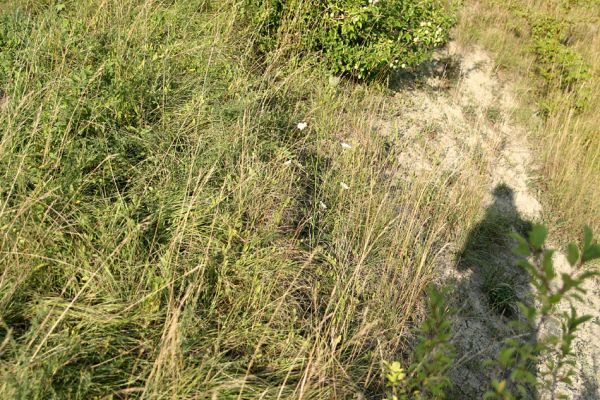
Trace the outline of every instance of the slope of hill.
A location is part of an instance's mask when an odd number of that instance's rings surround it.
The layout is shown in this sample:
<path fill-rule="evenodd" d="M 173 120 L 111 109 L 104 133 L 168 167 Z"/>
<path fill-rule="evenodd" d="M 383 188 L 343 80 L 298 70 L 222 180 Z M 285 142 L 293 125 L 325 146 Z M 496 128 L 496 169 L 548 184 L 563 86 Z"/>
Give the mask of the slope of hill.
<path fill-rule="evenodd" d="M 532 49 L 513 37 L 510 48 L 495 47 L 488 18 L 504 19 L 518 8 L 473 0 L 474 9 L 463 7 L 453 43 L 416 68 L 404 68 L 388 80 L 365 82 L 332 75 L 319 57 L 294 53 L 298 34 L 292 31 L 271 54 L 257 52 L 259 27 L 238 1 L 110 0 L 62 1 L 6 1 L 0 5 L 0 399 L 98 398 L 379 399 L 386 396 L 386 362 L 396 360 L 408 365 L 426 314 L 424 290 L 432 283 L 455 287 L 447 301 L 458 312 L 452 317 L 458 361 L 450 372 L 454 398 L 479 398 L 489 385 L 491 373 L 482 369 L 483 359 L 494 355 L 501 339 L 511 335 L 508 316 L 518 300 L 528 301 L 533 292 L 522 271 L 512 269 L 515 260 L 506 233 L 525 232 L 531 222 L 549 222 L 555 243 L 572 238 L 584 223 L 600 229 L 597 177 L 600 163 L 594 96 L 581 108 L 571 87 L 524 93 L 521 88 L 539 80 L 523 71 Z M 597 390 L 598 285 L 590 281 L 588 301 L 580 309 L 595 316 L 575 344 L 581 366 L 572 395 L 594 397 Z M 580 43 L 599 41 L 593 18 L 574 30 L 572 46 L 590 56 Z M 596 57 L 580 93 L 598 85 Z M 576 17 L 595 7 L 594 1 L 574 6 L 569 15 Z M 534 112 L 551 100 L 559 102 L 543 114 Z M 509 298 L 489 296 L 510 285 Z M 523 60 L 506 60 L 512 48 Z M 551 133 L 541 142 L 541 129 Z"/>

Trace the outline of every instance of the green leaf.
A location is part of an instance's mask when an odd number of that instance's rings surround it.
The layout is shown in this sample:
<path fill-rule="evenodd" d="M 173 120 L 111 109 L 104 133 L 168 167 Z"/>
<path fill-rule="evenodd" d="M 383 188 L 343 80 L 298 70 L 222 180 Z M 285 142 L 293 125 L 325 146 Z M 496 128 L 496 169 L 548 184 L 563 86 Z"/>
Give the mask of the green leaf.
<path fill-rule="evenodd" d="M 540 274 L 537 270 L 529 261 L 525 260 L 519 260 L 516 265 L 524 269 L 525 269 L 530 276 L 535 279 L 539 279 L 541 278 Z"/>
<path fill-rule="evenodd" d="M 557 293 L 552 295 L 548 298 L 548 302 L 553 305 L 554 305 L 560 302 L 560 301 L 562 297 L 563 296 L 559 293 Z"/>
<path fill-rule="evenodd" d="M 563 282 L 564 291 L 566 292 L 577 285 L 577 281 L 573 279 L 572 278 L 569 274 L 563 273 L 561 275 Z"/>
<path fill-rule="evenodd" d="M 545 242 L 548 232 L 545 226 L 539 224 L 535 224 L 532 229 L 529 233 L 529 241 L 532 246 L 537 249 L 541 249 Z"/>
<path fill-rule="evenodd" d="M 552 258 L 554 253 L 554 250 L 546 250 L 548 251 L 544 251 L 542 263 L 542 266 L 548 280 L 549 279 L 553 279 L 556 275 L 555 271 L 554 270 Z"/>
<path fill-rule="evenodd" d="M 575 266 L 577 263 L 579 259 L 580 254 L 578 249 L 576 245 L 571 243 L 567 247 L 567 258 L 571 266 Z"/>
<path fill-rule="evenodd" d="M 593 244 L 585 248 L 585 249 L 582 256 L 582 262 L 587 262 L 600 258 L 600 245 L 598 244 Z"/>
<path fill-rule="evenodd" d="M 577 280 L 581 282 L 591 277 L 598 276 L 600 275 L 600 273 L 596 271 L 585 271 L 578 275 Z"/>
<path fill-rule="evenodd" d="M 514 254 L 519 255 L 525 257 L 529 257 L 531 254 L 527 240 L 520 235 L 516 233 L 511 233 L 510 236 L 517 241 L 517 244 L 512 250 Z"/>
<path fill-rule="evenodd" d="M 499 381 L 495 379 L 493 379 L 491 383 L 493 387 L 496 391 L 498 393 L 503 393 L 506 388 L 507 384 L 506 380 Z"/>
<path fill-rule="evenodd" d="M 503 368 L 507 368 L 510 364 L 512 357 L 516 350 L 512 348 L 505 348 L 500 351 L 500 352 L 498 356 L 498 360 L 500 364 Z"/>
<path fill-rule="evenodd" d="M 512 381 L 519 382 L 533 384 L 537 383 L 536 382 L 536 377 L 530 372 L 526 370 L 520 369 L 516 369 L 511 372 L 510 376 Z"/>
<path fill-rule="evenodd" d="M 534 307 L 529 306 L 521 302 L 518 302 L 517 305 L 521 313 L 525 315 L 529 321 L 530 321 L 534 320 L 537 313 L 537 309 Z"/>
<path fill-rule="evenodd" d="M 589 226 L 585 226 L 584 229 L 584 237 L 583 248 L 584 250 L 589 247 L 592 243 L 593 237 L 593 233 L 590 227 Z"/>
<path fill-rule="evenodd" d="M 590 315 L 584 315 L 571 321 L 570 325 L 572 329 L 575 329 L 580 325 L 592 319 L 593 317 Z"/>

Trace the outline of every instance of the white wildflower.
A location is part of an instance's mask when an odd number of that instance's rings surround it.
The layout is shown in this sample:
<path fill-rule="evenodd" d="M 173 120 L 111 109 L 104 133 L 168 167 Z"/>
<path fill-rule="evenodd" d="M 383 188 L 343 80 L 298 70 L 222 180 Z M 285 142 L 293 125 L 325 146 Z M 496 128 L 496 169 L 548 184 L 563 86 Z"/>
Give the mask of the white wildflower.
<path fill-rule="evenodd" d="M 347 190 L 350 188 L 349 185 L 345 184 L 347 183 L 341 182 L 340 183 L 340 187 L 341 185 L 342 189 Z"/>
<path fill-rule="evenodd" d="M 322 210 L 326 210 L 327 208 L 326 204 L 322 201 L 319 201 L 319 206 Z"/>
<path fill-rule="evenodd" d="M 341 81 L 339 77 L 335 76 L 330 76 L 329 79 L 329 84 L 331 87 L 335 87 L 339 85 L 340 81 Z"/>
<path fill-rule="evenodd" d="M 285 161 L 283 165 L 286 166 L 290 166 L 292 164 L 292 160 L 288 160 L 286 161 Z"/>
<path fill-rule="evenodd" d="M 305 122 L 301 122 L 297 124 L 297 128 L 302 131 L 303 130 L 307 128 L 308 124 Z"/>
<path fill-rule="evenodd" d="M 342 148 L 345 149 L 351 149 L 352 147 L 351 145 L 345 142 L 342 142 L 341 145 Z"/>

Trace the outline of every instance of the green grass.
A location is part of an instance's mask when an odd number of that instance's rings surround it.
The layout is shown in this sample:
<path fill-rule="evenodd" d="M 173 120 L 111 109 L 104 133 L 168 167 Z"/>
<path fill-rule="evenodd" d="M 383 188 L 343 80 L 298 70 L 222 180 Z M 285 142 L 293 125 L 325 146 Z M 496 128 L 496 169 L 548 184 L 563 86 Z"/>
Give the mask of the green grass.
<path fill-rule="evenodd" d="M 519 300 L 516 293 L 515 288 L 516 281 L 509 273 L 503 272 L 497 269 L 489 269 L 483 278 L 484 280 L 482 288 L 487 297 L 488 304 L 491 310 L 498 314 L 508 317 L 513 317 L 518 315 L 518 310 L 517 303 Z"/>
<path fill-rule="evenodd" d="M 394 100 L 379 89 L 344 82 L 332 88 L 328 74 L 310 57 L 260 62 L 252 54 L 255 29 L 233 2 L 121 0 L 51 1 L 4 2 L 0 14 L 0 87 L 5 94 L 0 113 L 0 397 L 9 399 L 98 398 L 348 398 L 360 392 L 375 395 L 383 393 L 383 360 L 401 359 L 414 327 L 418 325 L 423 291 L 432 279 L 432 269 L 445 244 L 464 233 L 478 209 L 482 193 L 481 177 L 465 174 L 448 181 L 441 170 L 415 176 L 402 169 L 375 128 Z M 309 128 L 300 131 L 296 124 L 305 121 Z M 352 143 L 352 149 L 342 149 L 341 141 Z"/>

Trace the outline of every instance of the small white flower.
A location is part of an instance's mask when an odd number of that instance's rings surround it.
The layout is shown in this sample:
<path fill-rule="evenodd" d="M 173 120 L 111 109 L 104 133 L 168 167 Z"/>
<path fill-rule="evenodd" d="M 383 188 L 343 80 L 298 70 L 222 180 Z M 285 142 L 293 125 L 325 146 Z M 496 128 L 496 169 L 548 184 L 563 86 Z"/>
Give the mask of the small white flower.
<path fill-rule="evenodd" d="M 402 69 L 405 69 L 407 66 L 404 62 L 401 66 Z"/>
<path fill-rule="evenodd" d="M 284 162 L 284 166 L 290 166 L 292 164 L 292 160 L 288 160 Z"/>
<path fill-rule="evenodd" d="M 341 80 L 339 77 L 335 76 L 330 76 L 328 80 L 331 87 L 335 87 L 338 86 Z"/>
<path fill-rule="evenodd" d="M 342 182 L 340 182 L 340 187 L 341 185 L 342 189 L 347 190 L 350 188 L 346 183 Z"/>
<path fill-rule="evenodd" d="M 345 142 L 342 142 L 341 145 L 342 148 L 345 149 L 351 149 L 352 147 L 351 145 Z"/>
<path fill-rule="evenodd" d="M 425 21 L 421 21 L 423 22 L 420 22 L 420 26 L 422 27 L 427 26 L 427 23 Z"/>
<path fill-rule="evenodd" d="M 297 128 L 302 131 L 303 130 L 307 128 L 308 124 L 304 122 L 301 122 L 297 124 Z"/>
<path fill-rule="evenodd" d="M 327 208 L 326 204 L 324 202 L 320 201 L 319 202 L 319 206 L 322 210 L 326 210 Z"/>

